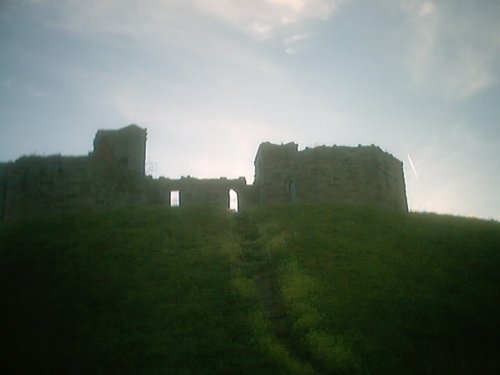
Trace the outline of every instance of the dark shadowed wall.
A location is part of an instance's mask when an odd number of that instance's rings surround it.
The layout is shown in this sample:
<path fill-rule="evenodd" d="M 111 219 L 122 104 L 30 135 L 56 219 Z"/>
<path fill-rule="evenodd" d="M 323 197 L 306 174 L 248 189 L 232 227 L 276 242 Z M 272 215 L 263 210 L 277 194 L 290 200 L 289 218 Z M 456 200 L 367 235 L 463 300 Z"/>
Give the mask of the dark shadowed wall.
<path fill-rule="evenodd" d="M 279 145 L 268 143 L 262 143 L 258 150 L 255 161 L 255 179 L 254 183 L 260 204 L 273 204 L 289 202 L 315 203 L 332 202 L 372 206 L 399 211 L 408 211 L 402 163 L 391 155 L 374 146 L 367 146 L 349 147 L 341 146 L 308 148 L 302 151 L 298 151 L 298 145 L 294 143 Z"/>
<path fill-rule="evenodd" d="M 83 210 L 105 209 L 130 205 L 158 205 L 169 206 L 172 192 L 179 192 L 179 206 L 208 206 L 230 209 L 230 193 L 232 189 L 240 211 L 256 204 L 270 205 L 289 202 L 308 203 L 334 202 L 370 206 L 399 211 L 408 211 L 402 163 L 391 155 L 374 146 L 345 147 L 338 146 L 328 147 L 324 146 L 298 151 L 298 145 L 294 143 L 275 145 L 267 142 L 260 145 L 255 160 L 255 181 L 253 185 L 247 185 L 245 178 L 229 179 L 222 177 L 218 179 L 200 179 L 189 177 L 174 180 L 167 178 L 154 179 L 144 175 L 146 144 L 146 130 L 133 124 L 119 130 L 98 130 L 94 142 L 94 150 L 87 156 L 76 157 L 52 156 L 23 156 L 14 162 L 0 163 L 0 219 L 13 219 Z"/>

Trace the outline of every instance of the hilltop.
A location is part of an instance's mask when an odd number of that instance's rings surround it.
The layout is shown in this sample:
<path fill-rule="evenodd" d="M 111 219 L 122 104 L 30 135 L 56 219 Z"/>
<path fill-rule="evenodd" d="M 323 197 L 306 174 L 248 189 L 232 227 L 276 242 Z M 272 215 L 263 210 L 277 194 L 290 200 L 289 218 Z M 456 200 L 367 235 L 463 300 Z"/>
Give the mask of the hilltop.
<path fill-rule="evenodd" d="M 62 373 L 289 374 L 472 374 L 492 374 L 500 372 L 497 341 L 500 334 L 500 224 L 496 222 L 430 214 L 410 214 L 333 205 L 287 205 L 253 209 L 237 214 L 220 209 L 182 207 L 174 208 L 133 208 L 102 212 L 68 214 L 0 225 L 0 286 L 3 306 L 0 317 L 4 348 L 3 373 Z"/>

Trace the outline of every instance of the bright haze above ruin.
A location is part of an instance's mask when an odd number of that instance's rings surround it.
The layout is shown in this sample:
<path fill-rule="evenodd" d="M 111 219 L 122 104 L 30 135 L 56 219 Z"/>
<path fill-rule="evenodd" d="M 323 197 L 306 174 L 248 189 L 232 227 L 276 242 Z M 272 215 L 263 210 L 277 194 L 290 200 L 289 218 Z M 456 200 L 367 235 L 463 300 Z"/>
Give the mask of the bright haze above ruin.
<path fill-rule="evenodd" d="M 237 177 L 244 174 L 250 184 L 253 180 L 253 161 L 259 142 L 297 142 L 300 146 L 376 144 L 404 162 L 410 209 L 500 219 L 500 5 L 499 1 L 335 0 L 134 0 L 112 1 L 0 0 L 0 161 L 13 160 L 24 154 L 85 154 L 92 149 L 92 138 L 96 129 L 120 128 L 132 123 L 148 128 L 148 169 L 156 176 Z"/>

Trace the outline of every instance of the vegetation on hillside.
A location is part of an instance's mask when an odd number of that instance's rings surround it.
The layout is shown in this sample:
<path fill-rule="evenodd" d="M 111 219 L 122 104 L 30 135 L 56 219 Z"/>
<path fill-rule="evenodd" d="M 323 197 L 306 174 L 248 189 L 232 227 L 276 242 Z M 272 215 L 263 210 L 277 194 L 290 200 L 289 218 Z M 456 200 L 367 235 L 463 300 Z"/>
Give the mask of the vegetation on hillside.
<path fill-rule="evenodd" d="M 5 358 L 0 365 L 11 373 L 66 372 L 70 373 L 281 374 L 444 374 L 499 373 L 500 361 L 497 342 L 500 332 L 500 225 L 496 222 L 426 214 L 400 214 L 331 205 L 287 205 L 235 214 L 211 209 L 131 209 L 101 213 L 86 213 L 0 225 L 0 291 L 3 305 L 0 318 Z"/>

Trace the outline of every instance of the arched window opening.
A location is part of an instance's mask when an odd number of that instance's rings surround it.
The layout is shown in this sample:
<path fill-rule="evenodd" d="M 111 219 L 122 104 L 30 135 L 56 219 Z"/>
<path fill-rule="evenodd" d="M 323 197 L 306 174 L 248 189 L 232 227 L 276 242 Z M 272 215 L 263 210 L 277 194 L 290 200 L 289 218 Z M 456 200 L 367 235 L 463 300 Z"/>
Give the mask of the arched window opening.
<path fill-rule="evenodd" d="M 170 206 L 172 207 L 176 207 L 180 206 L 180 191 L 178 190 L 173 190 L 175 191 L 170 191 Z"/>
<path fill-rule="evenodd" d="M 238 194 L 235 190 L 231 189 L 229 191 L 229 210 L 237 212 L 239 211 L 239 209 Z"/>
<path fill-rule="evenodd" d="M 289 183 L 288 187 L 289 195 L 290 202 L 297 202 L 298 197 L 297 196 L 297 186 L 295 182 L 296 181 L 291 180 Z"/>

